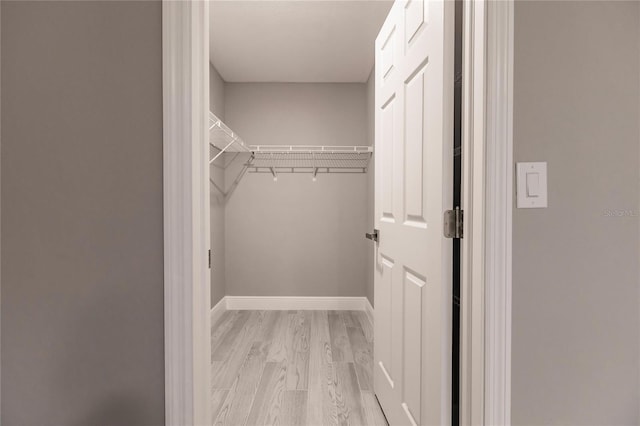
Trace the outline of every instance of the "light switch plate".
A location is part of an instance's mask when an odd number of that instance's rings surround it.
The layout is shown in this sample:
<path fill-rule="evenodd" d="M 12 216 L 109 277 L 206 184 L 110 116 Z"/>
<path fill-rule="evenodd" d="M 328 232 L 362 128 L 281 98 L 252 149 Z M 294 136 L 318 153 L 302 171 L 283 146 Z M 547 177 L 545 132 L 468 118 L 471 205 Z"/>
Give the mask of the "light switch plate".
<path fill-rule="evenodd" d="M 516 164 L 516 182 L 517 208 L 547 208 L 547 162 L 521 162 Z"/>

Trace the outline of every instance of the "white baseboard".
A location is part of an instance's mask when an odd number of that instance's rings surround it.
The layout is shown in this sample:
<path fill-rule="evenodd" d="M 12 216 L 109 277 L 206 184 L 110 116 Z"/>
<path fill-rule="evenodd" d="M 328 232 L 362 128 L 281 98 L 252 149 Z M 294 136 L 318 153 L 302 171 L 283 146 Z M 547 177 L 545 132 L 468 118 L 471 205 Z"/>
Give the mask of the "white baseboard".
<path fill-rule="evenodd" d="M 221 317 L 223 313 L 227 310 L 226 297 L 224 297 L 212 308 L 211 309 L 211 326 L 215 325 L 216 321 Z"/>
<path fill-rule="evenodd" d="M 369 298 L 365 298 L 365 310 L 372 324 L 373 324 L 374 318 L 374 307 L 373 307 L 368 299 Z"/>
<path fill-rule="evenodd" d="M 266 296 L 262 297 L 248 296 L 225 296 L 226 310 L 361 310 L 366 311 L 368 300 L 364 297 L 270 297 Z"/>

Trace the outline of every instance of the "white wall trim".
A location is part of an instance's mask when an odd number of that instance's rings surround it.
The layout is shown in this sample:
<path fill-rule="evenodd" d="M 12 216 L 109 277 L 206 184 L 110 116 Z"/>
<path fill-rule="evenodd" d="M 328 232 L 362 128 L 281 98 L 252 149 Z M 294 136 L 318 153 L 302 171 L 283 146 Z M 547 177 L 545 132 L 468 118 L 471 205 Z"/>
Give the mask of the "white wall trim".
<path fill-rule="evenodd" d="M 210 318 L 210 322 L 212 326 L 213 326 L 220 317 L 228 310 L 227 307 L 226 299 L 224 296 L 221 300 L 220 299 L 212 309 L 211 307 Z"/>
<path fill-rule="evenodd" d="M 374 312 L 374 308 L 373 306 L 368 299 L 369 298 L 365 298 L 365 309 L 364 309 L 368 316 L 371 323 L 372 325 L 374 322 L 374 317 L 375 319 Z"/>
<path fill-rule="evenodd" d="M 360 310 L 364 311 L 368 302 L 366 297 L 291 297 L 283 296 L 279 297 L 263 296 L 225 296 L 227 310 Z"/>
<path fill-rule="evenodd" d="M 486 162 L 485 227 L 486 231 L 485 252 L 485 411 L 484 425 L 511 425 L 511 359 L 512 229 L 513 179 L 513 74 L 514 0 L 496 2 L 487 2 L 487 75 Z"/>
<path fill-rule="evenodd" d="M 208 44 L 209 3 L 202 1 L 183 2 L 175 1 L 163 1 L 162 35 L 163 53 L 163 118 L 164 230 L 165 372 L 165 425 L 170 426 L 190 426 L 210 424 L 210 281 L 206 255 L 209 245 L 208 134 L 208 57 L 209 53 Z"/>

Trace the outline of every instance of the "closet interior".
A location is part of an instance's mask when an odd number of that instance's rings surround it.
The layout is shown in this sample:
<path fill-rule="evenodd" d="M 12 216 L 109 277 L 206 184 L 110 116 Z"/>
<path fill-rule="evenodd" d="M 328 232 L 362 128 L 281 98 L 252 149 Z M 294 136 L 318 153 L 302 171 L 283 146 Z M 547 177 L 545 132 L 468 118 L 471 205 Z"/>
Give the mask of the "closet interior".
<path fill-rule="evenodd" d="M 373 256 L 372 248 L 364 237 L 373 221 L 372 182 L 373 137 L 368 132 L 367 83 L 224 83 L 226 103 L 225 111 L 210 112 L 210 148 L 212 307 L 225 296 L 229 301 L 236 297 L 367 297 L 369 257 Z M 251 95 L 259 98 L 255 105 Z M 224 114 L 229 117 L 224 120 L 219 116 Z"/>
<path fill-rule="evenodd" d="M 459 424 L 460 244 L 442 233 L 442 212 L 461 206 L 462 2 L 320 1 L 241 1 L 211 1 L 210 36 L 210 157 L 212 377 L 214 424 L 241 425 L 286 424 L 325 425 L 386 425 L 385 412 L 392 423 L 422 424 L 433 416 Z"/>
<path fill-rule="evenodd" d="M 363 237 L 373 229 L 374 61 L 374 41 L 392 2 L 259 2 L 211 2 L 210 111 L 209 115 L 211 228 L 211 264 L 212 308 L 224 298 L 229 306 L 249 297 L 297 297 L 362 298 L 373 305 L 373 245 Z"/>
<path fill-rule="evenodd" d="M 375 398 L 372 379 L 373 331 L 372 327 L 374 244 L 365 237 L 374 227 L 374 41 L 393 2 L 251 2 L 211 2 L 211 31 L 209 141 L 211 236 L 212 379 L 214 424 L 272 424 L 264 418 L 273 409 L 269 388 L 279 383 L 268 374 L 284 377 L 283 393 L 276 405 L 297 401 L 297 414 L 306 420 L 296 424 L 336 424 L 338 417 L 362 418 L 360 424 L 384 424 L 384 418 Z M 336 420 L 317 418 L 309 399 L 323 393 L 313 366 L 325 343 L 332 346 L 328 365 L 340 386 L 348 387 L 355 397 L 352 402 L 329 400 L 323 410 Z M 248 382 L 251 395 L 241 404 L 237 397 L 236 380 Z M 251 359 L 258 359 L 254 378 L 240 374 L 251 367 Z"/>

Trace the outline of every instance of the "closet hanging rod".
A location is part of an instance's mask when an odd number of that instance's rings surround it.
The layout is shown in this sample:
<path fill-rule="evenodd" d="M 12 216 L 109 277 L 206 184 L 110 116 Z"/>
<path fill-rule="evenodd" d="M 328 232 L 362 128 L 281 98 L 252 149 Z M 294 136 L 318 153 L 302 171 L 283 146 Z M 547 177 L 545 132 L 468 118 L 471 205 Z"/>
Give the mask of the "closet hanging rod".
<path fill-rule="evenodd" d="M 280 167 L 258 167 L 248 166 L 248 172 L 252 174 L 256 173 L 263 174 L 276 174 L 280 173 L 287 174 L 311 174 L 313 178 L 320 174 L 360 174 L 367 173 L 367 168 L 356 168 L 324 167 L 310 168 L 312 167 L 288 167 L 284 166 Z"/>
<path fill-rule="evenodd" d="M 373 153 L 373 147 L 369 146 L 326 146 L 304 145 L 252 145 L 248 147 L 255 153 L 280 153 L 284 154 L 289 153 L 307 153 L 309 154 L 314 153 L 337 154 L 346 153 L 344 154 L 363 153 Z"/>

